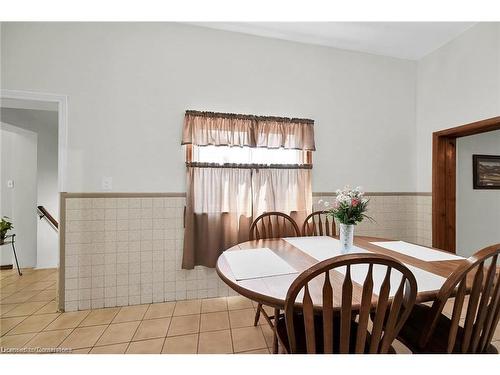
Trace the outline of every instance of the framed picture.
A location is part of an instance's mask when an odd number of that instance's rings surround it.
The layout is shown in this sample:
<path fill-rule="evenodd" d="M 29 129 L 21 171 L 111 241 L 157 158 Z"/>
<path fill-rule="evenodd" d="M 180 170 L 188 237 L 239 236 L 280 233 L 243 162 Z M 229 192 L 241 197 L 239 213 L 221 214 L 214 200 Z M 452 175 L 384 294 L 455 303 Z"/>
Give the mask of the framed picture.
<path fill-rule="evenodd" d="M 473 155 L 473 189 L 500 189 L 500 155 Z"/>

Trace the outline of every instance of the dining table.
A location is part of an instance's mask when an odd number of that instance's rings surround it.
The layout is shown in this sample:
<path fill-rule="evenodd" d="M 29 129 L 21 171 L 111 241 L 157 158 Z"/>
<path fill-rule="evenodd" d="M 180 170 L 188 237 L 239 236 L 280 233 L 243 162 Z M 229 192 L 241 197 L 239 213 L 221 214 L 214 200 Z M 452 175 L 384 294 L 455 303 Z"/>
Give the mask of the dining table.
<path fill-rule="evenodd" d="M 397 240 L 355 235 L 353 247 L 346 251 L 341 251 L 339 238 L 326 236 L 312 236 L 253 240 L 240 243 L 224 251 L 218 258 L 216 270 L 220 278 L 232 289 L 241 295 L 251 300 L 274 309 L 275 315 L 284 309 L 286 296 L 291 285 L 300 273 L 321 261 L 347 253 L 371 253 L 387 255 L 401 262 L 411 270 L 417 282 L 417 304 L 435 300 L 441 287 L 452 272 L 465 262 L 466 258 L 441 250 Z M 332 279 L 334 307 L 340 309 L 343 275 L 337 272 Z M 353 278 L 352 310 L 355 311 L 360 305 L 363 280 L 360 275 L 358 279 Z M 322 282 L 312 282 L 309 288 L 314 305 L 321 307 L 322 301 Z M 374 285 L 374 307 L 376 304 L 376 285 Z M 265 317 L 272 326 L 271 319 L 265 313 Z M 275 341 L 275 351 L 277 346 Z"/>

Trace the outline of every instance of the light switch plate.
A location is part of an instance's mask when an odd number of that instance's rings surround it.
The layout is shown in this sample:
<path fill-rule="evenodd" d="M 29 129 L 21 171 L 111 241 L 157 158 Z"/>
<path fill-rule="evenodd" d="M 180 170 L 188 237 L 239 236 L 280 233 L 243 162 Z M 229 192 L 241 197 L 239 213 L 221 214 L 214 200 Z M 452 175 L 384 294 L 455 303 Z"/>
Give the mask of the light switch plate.
<path fill-rule="evenodd" d="M 10 188 L 14 188 L 14 180 L 8 180 L 7 183 L 7 187 Z"/>
<path fill-rule="evenodd" d="M 102 180 L 102 190 L 112 190 L 112 177 L 103 177 Z"/>

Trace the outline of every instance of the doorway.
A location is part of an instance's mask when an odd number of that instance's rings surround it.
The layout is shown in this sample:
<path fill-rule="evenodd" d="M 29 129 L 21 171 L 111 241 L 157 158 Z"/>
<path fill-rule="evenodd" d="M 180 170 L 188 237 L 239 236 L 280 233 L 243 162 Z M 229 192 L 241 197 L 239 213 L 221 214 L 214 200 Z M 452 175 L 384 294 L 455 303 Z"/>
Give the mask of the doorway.
<path fill-rule="evenodd" d="M 21 160 L 31 167 L 22 166 L 14 153 L 7 154 L 7 147 L 3 147 L 3 159 L 10 159 L 16 170 L 31 171 L 31 180 L 25 178 L 16 182 L 21 177 L 14 172 L 8 178 L 5 168 L 2 172 L 2 191 L 9 194 L 2 194 L 4 203 L 0 207 L 2 216 L 7 214 L 7 209 L 12 217 L 16 239 L 16 248 L 21 267 L 29 268 L 20 278 L 27 284 L 28 279 L 39 280 L 59 270 L 61 262 L 59 225 L 60 211 L 60 194 L 65 188 L 67 108 L 67 96 L 22 91 L 2 90 L 0 96 L 0 112 L 2 123 L 2 134 L 7 134 L 11 146 L 21 144 L 34 155 L 34 169 L 32 160 Z M 29 134 L 34 135 L 34 149 L 29 149 L 27 142 L 21 142 L 20 134 L 25 138 Z M 59 299 L 62 275 L 59 273 L 53 297 Z M 2 256 L 6 253 L 8 249 L 2 249 Z M 10 136 L 16 133 L 20 136 Z M 25 191 L 29 186 L 31 191 Z"/>
<path fill-rule="evenodd" d="M 500 129 L 500 116 L 444 130 L 433 133 L 432 190 L 432 243 L 433 247 L 456 253 L 456 180 L 457 176 L 456 167 L 457 160 L 456 141 L 459 138 L 483 133 Z"/>

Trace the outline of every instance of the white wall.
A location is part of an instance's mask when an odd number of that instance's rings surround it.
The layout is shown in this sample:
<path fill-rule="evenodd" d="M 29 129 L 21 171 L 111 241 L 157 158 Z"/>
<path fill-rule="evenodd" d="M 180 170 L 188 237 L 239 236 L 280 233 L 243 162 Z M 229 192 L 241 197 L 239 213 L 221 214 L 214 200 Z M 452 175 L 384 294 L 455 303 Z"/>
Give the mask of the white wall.
<path fill-rule="evenodd" d="M 416 62 L 403 60 L 171 23 L 2 23 L 2 88 L 48 92 L 68 95 L 69 120 L 68 191 L 100 191 L 102 176 L 113 177 L 113 191 L 176 192 L 185 190 L 184 154 L 180 145 L 183 114 L 186 109 L 306 117 L 316 120 L 317 151 L 314 156 L 313 189 L 317 191 L 331 191 L 347 183 L 363 185 L 368 191 L 415 191 L 416 179 L 415 110 Z"/>
<path fill-rule="evenodd" d="M 1 174 L 0 183 L 0 193 L 1 209 L 0 216 L 7 216 L 11 218 L 14 226 L 13 232 L 16 236 L 16 249 L 20 267 L 32 267 L 36 266 L 37 240 L 36 192 L 37 166 L 37 134 L 32 132 L 0 123 L 1 142 L 0 153 Z M 2 246 L 2 264 L 14 264 L 12 250 L 6 246 Z M 14 188 L 7 187 L 7 180 L 14 180 Z"/>
<path fill-rule="evenodd" d="M 53 111 L 6 108 L 2 108 L 1 113 L 1 118 L 2 122 L 26 129 L 34 132 L 38 134 L 37 151 L 37 205 L 43 205 L 54 218 L 59 222 L 58 165 L 58 113 Z M 37 227 L 37 257 L 36 268 L 42 268 L 57 267 L 59 259 L 59 253 L 58 234 L 46 220 L 39 220 Z"/>
<path fill-rule="evenodd" d="M 424 58 L 418 62 L 417 105 L 417 191 L 431 191 L 432 159 L 432 132 L 500 115 L 500 23 L 480 23 L 465 32 L 457 38 Z"/>
<path fill-rule="evenodd" d="M 470 256 L 476 251 L 486 246 L 496 243 L 500 243 L 500 190 L 473 190 L 473 171 L 472 154 L 500 155 L 500 130 L 457 139 L 457 225 L 456 229 L 457 253 L 466 256 Z"/>

